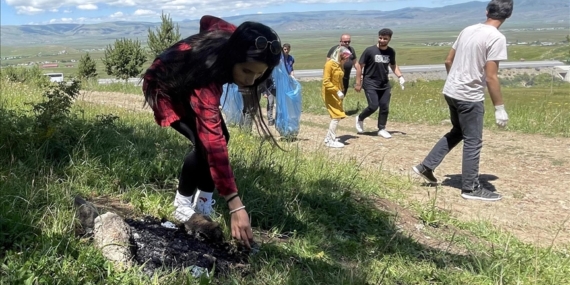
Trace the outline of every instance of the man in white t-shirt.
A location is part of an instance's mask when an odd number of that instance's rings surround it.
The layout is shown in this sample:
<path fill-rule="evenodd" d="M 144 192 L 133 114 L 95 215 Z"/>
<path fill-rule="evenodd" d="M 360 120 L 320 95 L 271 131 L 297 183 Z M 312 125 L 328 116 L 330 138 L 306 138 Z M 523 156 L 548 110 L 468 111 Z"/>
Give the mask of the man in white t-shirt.
<path fill-rule="evenodd" d="M 482 147 L 482 140 L 484 109 L 484 89 L 487 88 L 495 108 L 496 124 L 502 127 L 507 126 L 508 116 L 505 110 L 498 77 L 499 62 L 507 59 L 506 38 L 498 29 L 506 19 L 511 16 L 513 8 L 513 0 L 491 0 L 487 6 L 487 20 L 483 23 L 470 26 L 461 31 L 446 59 L 445 64 L 448 75 L 443 90 L 444 97 L 449 106 L 452 129 L 439 140 L 421 164 L 413 167 L 414 171 L 432 184 L 437 184 L 437 180 L 433 174 L 433 170 L 441 163 L 444 158 L 459 142 L 464 141 L 462 166 L 462 191 L 461 196 L 466 199 L 490 201 L 496 201 L 502 199 L 501 195 L 483 187 L 479 181 L 479 172 L 480 154 Z"/>

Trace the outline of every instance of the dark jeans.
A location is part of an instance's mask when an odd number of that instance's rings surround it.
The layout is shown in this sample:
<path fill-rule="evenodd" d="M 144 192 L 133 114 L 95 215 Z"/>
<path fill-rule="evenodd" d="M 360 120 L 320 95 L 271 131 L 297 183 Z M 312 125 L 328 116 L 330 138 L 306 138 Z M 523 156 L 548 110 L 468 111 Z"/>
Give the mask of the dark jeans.
<path fill-rule="evenodd" d="M 193 196 L 195 193 L 197 188 L 204 192 L 213 192 L 215 187 L 211 174 L 206 152 L 197 132 L 195 113 L 191 112 L 187 112 L 190 114 L 178 121 L 172 123 L 171 127 L 186 137 L 192 142 L 193 148 L 185 157 L 180 176 L 178 190 L 183 196 Z M 224 121 L 222 120 L 221 124 L 224 137 L 228 143 L 230 136 Z"/>
<path fill-rule="evenodd" d="M 360 114 L 358 117 L 360 122 L 361 121 L 373 114 L 377 109 L 380 109 L 378 116 L 378 126 L 377 124 L 379 130 L 385 129 L 388 117 L 389 111 L 389 107 L 391 96 L 391 89 L 389 86 L 387 89 L 381 90 L 371 90 L 365 89 L 365 94 L 367 99 L 368 105 Z"/>
<path fill-rule="evenodd" d="M 482 140 L 484 109 L 484 102 L 470 102 L 457 100 L 446 96 L 444 96 L 449 106 L 452 129 L 439 140 L 424 160 L 422 164 L 432 170 L 439 166 L 445 157 L 459 142 L 464 141 L 462 165 L 462 190 L 473 190 L 479 187 L 479 172 L 480 154 L 482 147 Z"/>

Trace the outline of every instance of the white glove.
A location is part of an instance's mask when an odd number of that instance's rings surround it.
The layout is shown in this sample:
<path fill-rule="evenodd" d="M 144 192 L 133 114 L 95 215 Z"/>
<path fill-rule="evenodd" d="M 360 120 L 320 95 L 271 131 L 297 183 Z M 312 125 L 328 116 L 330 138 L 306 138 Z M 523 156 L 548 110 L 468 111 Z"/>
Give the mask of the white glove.
<path fill-rule="evenodd" d="M 404 90 L 404 86 L 405 80 L 402 75 L 401 77 L 400 75 L 399 80 L 399 82 L 402 90 Z"/>
<path fill-rule="evenodd" d="M 342 100 L 344 97 L 344 96 L 343 92 L 339 90 L 338 92 L 337 90 L 337 94 L 338 98 Z"/>
<path fill-rule="evenodd" d="M 505 109 L 504 105 L 497 105 L 499 106 L 495 106 L 495 112 L 496 124 L 500 127 L 504 127 L 507 125 L 508 119 L 508 115 Z"/>

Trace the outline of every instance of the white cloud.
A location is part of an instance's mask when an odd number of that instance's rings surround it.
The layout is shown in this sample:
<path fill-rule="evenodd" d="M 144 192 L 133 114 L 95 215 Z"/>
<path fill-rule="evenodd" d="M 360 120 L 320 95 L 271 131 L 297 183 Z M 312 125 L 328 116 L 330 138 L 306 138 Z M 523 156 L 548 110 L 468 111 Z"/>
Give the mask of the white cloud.
<path fill-rule="evenodd" d="M 114 13 L 108 17 L 112 18 L 120 18 L 124 17 L 124 14 L 123 13 L 119 11 L 119 12 Z"/>
<path fill-rule="evenodd" d="M 158 13 L 154 11 L 150 10 L 138 9 L 133 14 L 134 16 L 138 16 L 153 15 L 158 15 Z"/>
<path fill-rule="evenodd" d="M 38 14 L 44 12 L 44 10 L 30 6 L 16 6 L 15 9 L 16 7 L 17 14 L 22 14 L 31 15 Z"/>
<path fill-rule="evenodd" d="M 93 4 L 82 4 L 77 6 L 77 9 L 84 10 L 97 10 L 98 8 L 99 7 Z"/>
<path fill-rule="evenodd" d="M 144 14 L 148 16 L 159 14 L 163 11 L 170 14 L 174 17 L 186 18 L 191 17 L 197 17 L 206 13 L 213 14 L 218 14 L 233 10 L 238 10 L 247 9 L 252 7 L 261 8 L 285 4 L 304 3 L 319 3 L 323 4 L 345 2 L 343 3 L 368 2 L 373 0 L 292 0 L 288 1 L 284 0 L 267 0 L 263 1 L 253 0 L 157 0 L 153 1 L 143 0 L 88 0 L 88 2 L 83 0 L 5 0 L 7 5 L 14 7 L 21 14 L 36 14 L 52 10 L 59 10 L 67 11 L 76 7 L 81 10 L 100 10 L 104 7 L 113 7 L 117 8 L 134 7 L 139 10 L 145 10 L 154 11 L 156 14 Z M 139 14 L 134 14 L 131 16 L 142 16 Z M 393 0 L 379 0 L 382 1 L 395 1 Z"/>
<path fill-rule="evenodd" d="M 170 15 L 176 21 L 187 19 L 196 19 L 205 14 L 221 16 L 240 15 L 257 12 L 259 14 L 267 13 L 264 8 L 296 4 L 322 4 L 324 8 L 326 4 L 335 3 L 354 3 L 346 6 L 356 9 L 365 9 L 367 2 L 386 2 L 395 0 L 278 0 L 158 0 L 151 1 L 146 0 L 5 0 L 7 5 L 14 7 L 18 14 L 35 15 L 50 11 L 57 12 L 56 16 L 61 16 L 65 13 L 77 12 L 77 10 L 82 10 L 81 15 L 86 17 L 83 22 L 94 22 L 124 20 L 147 21 L 160 21 L 159 15 L 163 12 Z M 88 13 L 95 10 L 110 14 L 109 16 L 98 18 L 94 14 L 91 18 Z M 468 0 L 431 0 L 435 1 L 451 1 L 455 2 Z M 59 17 L 53 21 L 62 21 Z M 115 11 L 123 11 L 112 14 Z M 78 17 L 73 21 L 79 21 Z"/>
<path fill-rule="evenodd" d="M 48 22 L 51 24 L 60 23 L 70 23 L 74 22 L 74 19 L 72 18 L 61 18 L 59 19 L 52 19 Z"/>

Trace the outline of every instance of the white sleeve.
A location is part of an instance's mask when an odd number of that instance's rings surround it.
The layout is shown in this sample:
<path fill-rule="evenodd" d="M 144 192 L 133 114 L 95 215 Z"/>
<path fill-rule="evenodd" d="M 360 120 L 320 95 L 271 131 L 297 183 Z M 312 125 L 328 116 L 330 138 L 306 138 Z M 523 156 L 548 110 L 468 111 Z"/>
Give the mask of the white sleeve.
<path fill-rule="evenodd" d="M 502 36 L 491 40 L 488 44 L 487 49 L 487 61 L 499 61 L 508 59 L 507 52 L 506 37 Z"/>
<path fill-rule="evenodd" d="M 457 37 L 455 41 L 452 46 L 453 49 L 456 50 L 457 50 L 457 46 L 460 38 L 462 35 L 464 30 L 463 29 Z"/>

